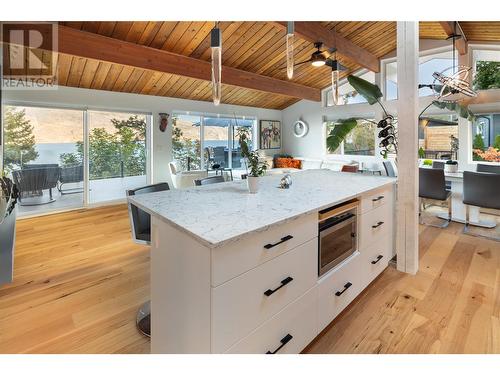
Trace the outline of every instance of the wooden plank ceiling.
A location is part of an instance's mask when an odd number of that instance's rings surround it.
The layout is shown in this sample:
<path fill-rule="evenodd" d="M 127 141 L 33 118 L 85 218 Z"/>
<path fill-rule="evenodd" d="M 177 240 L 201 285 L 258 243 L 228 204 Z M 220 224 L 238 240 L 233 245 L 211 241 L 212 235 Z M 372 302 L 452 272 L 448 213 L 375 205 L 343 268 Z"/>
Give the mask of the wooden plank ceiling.
<path fill-rule="evenodd" d="M 66 86 L 87 88 L 210 101 L 212 96 L 210 82 L 95 60 L 61 54 L 58 61 L 59 83 Z M 150 47 L 165 50 L 210 62 L 210 46 L 209 35 L 214 22 L 60 22 L 65 26 Z M 285 69 L 285 41 L 283 29 L 274 23 L 262 22 L 221 22 L 220 26 L 223 34 L 223 65 L 287 81 Z M 395 48 L 395 22 L 322 22 L 323 26 L 335 30 L 341 35 L 380 57 L 389 52 Z M 274 94 L 227 85 L 223 85 L 223 103 L 278 109 L 283 109 L 299 100 L 293 97 Z M 315 68 L 308 64 L 296 68 L 293 82 L 320 89 L 328 86 L 330 80 L 329 67 Z M 295 45 L 295 61 L 301 61 L 308 59 L 314 50 L 312 43 L 297 38 Z M 359 69 L 359 65 L 345 59 L 344 64 L 351 70 Z"/>
<path fill-rule="evenodd" d="M 60 54 L 58 61 L 59 84 L 67 86 L 191 99 L 195 100 L 210 101 L 212 96 L 210 82 L 186 77 L 69 55 Z M 65 26 L 149 47 L 163 50 L 210 62 L 211 53 L 209 36 L 214 22 L 198 22 L 60 22 Z M 285 31 L 274 22 L 246 22 L 220 22 L 223 38 L 223 65 L 287 81 L 285 67 Z M 396 22 L 321 22 L 322 26 L 335 31 L 340 35 L 380 58 L 396 48 Z M 277 109 L 283 109 L 298 101 L 297 98 L 228 85 L 223 85 L 222 103 Z M 293 82 L 322 90 L 330 84 L 330 67 L 313 67 L 309 64 L 305 64 L 295 69 Z M 465 22 L 461 24 L 469 40 L 475 40 L 474 34 L 483 41 L 490 37 L 500 41 L 499 23 L 483 27 L 484 21 L 480 27 L 473 22 Z M 445 39 L 446 35 L 438 22 L 423 22 L 421 26 L 421 37 L 426 38 Z M 296 62 L 307 60 L 315 49 L 311 42 L 296 38 L 294 46 Z M 344 75 L 359 69 L 360 65 L 345 59 L 339 54 L 339 60 L 349 69 Z"/>

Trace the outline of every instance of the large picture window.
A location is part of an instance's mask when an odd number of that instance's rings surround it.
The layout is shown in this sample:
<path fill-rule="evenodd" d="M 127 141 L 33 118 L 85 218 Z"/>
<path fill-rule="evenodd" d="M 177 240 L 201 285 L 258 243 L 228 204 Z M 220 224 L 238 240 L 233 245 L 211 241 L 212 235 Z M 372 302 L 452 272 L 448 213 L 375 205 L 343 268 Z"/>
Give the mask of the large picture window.
<path fill-rule="evenodd" d="M 491 114 L 486 114 L 478 115 L 477 120 L 472 125 L 472 160 L 482 162 L 491 162 L 500 163 L 500 113 L 495 113 Z"/>
<path fill-rule="evenodd" d="M 364 98 L 355 91 L 353 87 L 345 79 L 339 88 L 339 100 L 341 105 L 349 104 L 366 103 L 366 99 Z M 375 84 L 375 73 L 371 71 L 362 71 L 359 77 L 368 81 Z M 333 106 L 333 100 L 332 93 L 331 89 L 326 92 L 326 106 Z"/>
<path fill-rule="evenodd" d="M 5 174 L 13 179 L 20 191 L 21 196 L 19 208 L 20 215 L 35 214 L 81 207 L 89 204 L 125 198 L 126 190 L 148 184 L 147 159 L 147 131 L 151 116 L 147 114 L 141 114 L 41 107 L 9 105 L 5 107 L 3 136 L 4 142 L 3 166 Z"/>
<path fill-rule="evenodd" d="M 255 135 L 256 120 L 252 118 L 240 118 L 217 116 L 174 114 L 173 118 L 172 149 L 172 157 L 178 164 L 182 170 L 209 169 L 216 165 L 223 168 L 240 169 L 244 169 L 239 143 L 236 135 L 239 128 L 243 127 L 249 129 L 252 139 Z M 251 142 L 253 148 L 256 142 Z"/>
<path fill-rule="evenodd" d="M 474 73 L 473 86 L 475 90 L 479 90 L 500 89 L 500 50 L 481 50 L 475 49 L 473 52 L 473 61 Z"/>
<path fill-rule="evenodd" d="M 444 52 L 420 56 L 419 61 L 419 83 L 425 85 L 431 84 L 435 81 L 432 75 L 435 72 L 441 72 L 453 66 L 453 54 L 451 50 Z M 388 62 L 384 65 L 385 87 L 385 96 L 386 100 L 394 100 L 398 98 L 397 87 L 397 61 L 391 61 L 393 62 Z M 419 97 L 430 96 L 434 94 L 433 90 L 427 87 L 419 88 Z"/>
<path fill-rule="evenodd" d="M 347 136 L 338 149 L 332 152 L 327 149 L 327 154 L 336 155 L 357 155 L 374 156 L 375 152 L 376 124 L 370 120 L 358 120 L 358 124 Z M 326 125 L 326 138 L 334 126 L 343 126 L 333 121 L 329 121 Z"/>

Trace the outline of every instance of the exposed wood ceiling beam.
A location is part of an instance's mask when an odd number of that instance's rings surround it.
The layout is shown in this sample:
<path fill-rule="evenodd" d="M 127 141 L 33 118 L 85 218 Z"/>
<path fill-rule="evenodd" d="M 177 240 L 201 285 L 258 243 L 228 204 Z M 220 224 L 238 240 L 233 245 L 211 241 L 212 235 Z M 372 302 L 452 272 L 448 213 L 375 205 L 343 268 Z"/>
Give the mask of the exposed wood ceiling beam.
<path fill-rule="evenodd" d="M 65 54 L 124 65 L 203 80 L 211 82 L 211 63 L 206 61 L 197 59 L 174 53 L 120 40 L 59 25 L 58 30 L 58 52 Z M 321 90 L 319 89 L 254 73 L 230 67 L 222 66 L 222 82 L 225 84 L 303 99 L 315 101 L 321 101 Z M 39 49 L 46 49 L 43 44 Z"/>
<path fill-rule="evenodd" d="M 314 22 L 294 21 L 294 31 L 297 36 L 312 43 L 317 42 L 322 42 L 325 48 L 331 49 L 336 48 L 337 52 L 346 58 L 357 64 L 374 72 L 380 72 L 380 63 L 377 56 L 362 48 L 342 36 L 338 33 L 323 26 L 322 26 L 320 22 Z M 274 22 L 282 28 L 286 28 L 288 22 Z"/>
<path fill-rule="evenodd" d="M 461 56 L 467 53 L 468 46 L 468 42 L 464 32 L 463 31 L 458 22 L 448 21 L 441 21 L 440 24 L 444 31 L 449 37 L 455 34 L 460 35 L 460 38 L 457 38 L 455 44 L 458 51 Z M 456 23 L 456 28 L 454 27 Z"/>

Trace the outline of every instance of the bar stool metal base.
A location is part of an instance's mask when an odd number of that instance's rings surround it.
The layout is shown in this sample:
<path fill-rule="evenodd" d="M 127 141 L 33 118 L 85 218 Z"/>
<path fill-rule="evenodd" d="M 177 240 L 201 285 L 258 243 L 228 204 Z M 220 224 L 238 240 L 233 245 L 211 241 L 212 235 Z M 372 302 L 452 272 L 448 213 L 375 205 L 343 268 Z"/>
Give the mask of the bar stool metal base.
<path fill-rule="evenodd" d="M 151 332 L 151 317 L 150 300 L 142 305 L 138 311 L 136 318 L 136 325 L 139 331 L 144 335 L 150 338 Z"/>
<path fill-rule="evenodd" d="M 452 220 L 451 200 L 449 197 L 446 201 L 448 210 L 447 216 L 442 214 L 433 217 L 444 220 L 443 224 L 440 225 L 429 223 L 424 222 L 422 217 L 426 207 L 425 206 L 426 203 L 436 204 L 441 207 L 443 207 L 442 204 L 443 201 L 436 201 L 436 200 L 420 198 L 421 209 L 419 213 L 419 224 L 440 228 L 447 228 Z"/>

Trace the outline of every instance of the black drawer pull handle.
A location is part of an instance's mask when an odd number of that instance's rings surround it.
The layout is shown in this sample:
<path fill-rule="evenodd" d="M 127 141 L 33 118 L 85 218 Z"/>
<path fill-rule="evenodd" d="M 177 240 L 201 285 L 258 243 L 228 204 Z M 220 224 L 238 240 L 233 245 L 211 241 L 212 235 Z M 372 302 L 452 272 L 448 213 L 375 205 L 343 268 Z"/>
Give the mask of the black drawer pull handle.
<path fill-rule="evenodd" d="M 280 239 L 280 241 L 273 244 L 268 244 L 264 245 L 265 250 L 266 249 L 270 249 L 274 247 L 291 239 L 293 239 L 293 237 L 292 235 L 288 235 L 284 237 Z"/>
<path fill-rule="evenodd" d="M 266 354 L 275 354 L 281 349 L 289 342 L 293 339 L 293 336 L 289 334 L 288 334 L 280 340 L 281 344 L 278 348 L 273 351 L 267 351 Z"/>
<path fill-rule="evenodd" d="M 384 196 L 382 195 L 380 196 L 376 197 L 378 198 L 374 198 L 373 197 L 372 202 L 376 202 L 384 198 Z"/>
<path fill-rule="evenodd" d="M 376 259 L 377 260 L 371 261 L 371 264 L 377 264 L 383 257 L 383 255 L 378 255 Z"/>
<path fill-rule="evenodd" d="M 352 283 L 348 282 L 344 285 L 344 289 L 342 291 L 338 291 L 334 294 L 337 296 L 340 296 L 348 289 L 352 286 Z"/>
<path fill-rule="evenodd" d="M 383 221 L 379 221 L 377 224 L 373 225 L 372 226 L 373 230 L 374 229 L 384 224 L 384 223 Z"/>
<path fill-rule="evenodd" d="M 264 295 L 269 296 L 270 296 L 277 291 L 286 285 L 290 283 L 293 279 L 292 277 L 288 277 L 281 281 L 281 285 L 273 290 L 269 289 L 264 292 Z"/>

